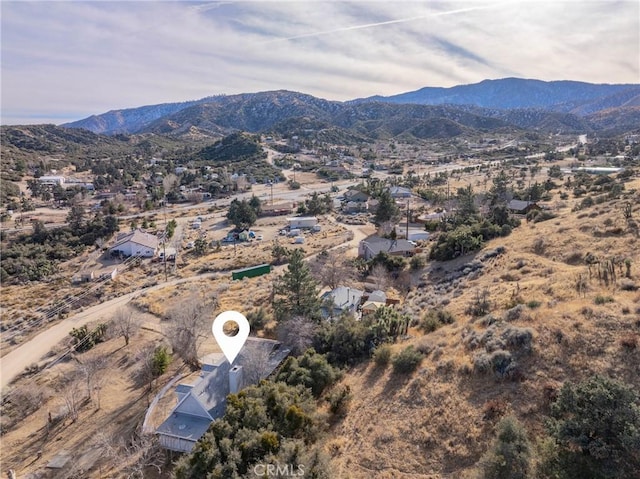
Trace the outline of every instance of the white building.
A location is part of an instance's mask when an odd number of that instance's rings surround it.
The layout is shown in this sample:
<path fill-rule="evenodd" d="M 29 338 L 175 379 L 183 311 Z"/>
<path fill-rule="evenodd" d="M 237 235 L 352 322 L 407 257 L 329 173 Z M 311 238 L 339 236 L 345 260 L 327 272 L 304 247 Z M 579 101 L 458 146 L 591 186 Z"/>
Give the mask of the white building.
<path fill-rule="evenodd" d="M 38 182 L 45 185 L 63 185 L 65 182 L 65 178 L 62 176 L 42 176 L 38 178 Z"/>
<path fill-rule="evenodd" d="M 312 228 L 318 224 L 318 219 L 315 217 L 296 217 L 292 218 L 288 218 L 287 220 L 289 224 L 289 229 L 299 229 Z"/>
<path fill-rule="evenodd" d="M 159 240 L 156 236 L 137 229 L 130 233 L 119 236 L 114 246 L 110 248 L 111 255 L 121 255 L 127 257 L 131 256 L 150 257 L 155 256 L 159 244 Z"/>

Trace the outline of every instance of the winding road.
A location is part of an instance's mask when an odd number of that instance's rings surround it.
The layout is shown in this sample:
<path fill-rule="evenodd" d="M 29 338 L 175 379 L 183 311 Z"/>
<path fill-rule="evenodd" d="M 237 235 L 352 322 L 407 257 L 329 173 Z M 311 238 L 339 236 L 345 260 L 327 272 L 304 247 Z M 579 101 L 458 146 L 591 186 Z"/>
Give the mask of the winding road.
<path fill-rule="evenodd" d="M 212 272 L 184 278 L 177 278 L 129 293 L 88 308 L 83 311 L 53 325 L 20 345 L 0 359 L 0 389 L 4 389 L 8 385 L 29 366 L 35 363 L 40 363 L 44 358 L 55 346 L 67 337 L 71 329 L 80 327 L 101 317 L 110 318 L 117 309 L 125 305 L 134 298 L 144 293 L 179 284 L 211 278 L 219 274 L 219 272 Z M 354 238 L 331 249 L 347 246 L 350 250 L 357 249 L 359 241 L 367 235 L 359 227 L 346 225 L 354 234 Z M 314 258 L 318 253 L 307 256 L 307 260 Z M 287 265 L 282 265 L 273 270 L 283 269 Z M 335 218 L 329 217 L 330 221 L 335 222 Z"/>

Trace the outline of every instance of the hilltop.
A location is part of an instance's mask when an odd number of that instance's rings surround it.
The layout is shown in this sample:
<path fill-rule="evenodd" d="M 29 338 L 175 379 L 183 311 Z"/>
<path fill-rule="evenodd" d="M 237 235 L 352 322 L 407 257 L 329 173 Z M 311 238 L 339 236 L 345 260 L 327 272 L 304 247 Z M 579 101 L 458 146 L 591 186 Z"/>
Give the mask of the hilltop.
<path fill-rule="evenodd" d="M 557 133 L 600 131 L 604 127 L 597 119 L 600 112 L 607 111 L 609 116 L 628 117 L 640 104 L 640 85 L 599 85 L 577 82 L 547 82 L 509 78 L 449 88 L 428 88 L 389 97 L 378 96 L 345 102 L 329 101 L 301 93 L 282 90 L 205 98 L 189 102 L 154 105 L 108 112 L 64 125 L 73 128 L 81 128 L 103 134 L 134 133 L 221 135 L 239 130 L 266 133 L 281 130 L 282 123 L 287 123 L 291 133 L 291 121 L 299 122 L 298 130 L 305 129 L 304 123 L 313 122 L 315 130 L 337 129 L 342 137 L 353 135 L 375 138 L 389 138 L 398 137 L 419 139 L 446 138 L 481 132 L 528 128 Z M 608 126 L 618 133 L 636 128 L 632 120 L 628 119 Z"/>

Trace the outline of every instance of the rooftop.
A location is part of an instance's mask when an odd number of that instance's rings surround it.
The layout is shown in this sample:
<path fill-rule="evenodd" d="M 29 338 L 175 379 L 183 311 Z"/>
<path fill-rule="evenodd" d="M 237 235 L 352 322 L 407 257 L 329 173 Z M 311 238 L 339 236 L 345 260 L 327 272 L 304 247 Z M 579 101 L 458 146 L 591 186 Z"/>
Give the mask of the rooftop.
<path fill-rule="evenodd" d="M 404 239 L 399 239 L 393 240 L 388 238 L 384 238 L 374 235 L 362 240 L 362 243 L 366 244 L 371 252 L 374 256 L 381 252 L 391 253 L 398 252 L 412 252 L 415 250 L 415 246 Z"/>
<path fill-rule="evenodd" d="M 159 244 L 159 240 L 156 236 L 149 233 L 144 232 L 138 229 L 137 229 L 129 233 L 121 236 L 117 239 L 116 243 L 112 248 L 116 248 L 119 246 L 128 242 L 132 242 L 137 244 L 151 248 L 157 248 Z"/>

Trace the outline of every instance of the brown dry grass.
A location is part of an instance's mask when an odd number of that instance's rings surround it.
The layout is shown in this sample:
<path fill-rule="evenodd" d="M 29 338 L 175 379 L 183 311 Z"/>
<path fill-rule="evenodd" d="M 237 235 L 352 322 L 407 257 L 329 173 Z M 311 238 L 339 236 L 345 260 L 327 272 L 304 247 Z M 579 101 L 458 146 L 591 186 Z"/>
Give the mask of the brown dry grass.
<path fill-rule="evenodd" d="M 125 439 L 131 436 L 141 424 L 150 397 L 144 385 L 137 384 L 135 377 L 139 365 L 135 361 L 136 354 L 143 345 L 161 342 L 162 336 L 156 332 L 143 329 L 126 348 L 122 339 L 113 339 L 96 346 L 90 353 L 104 355 L 109 363 L 105 381 L 100 393 L 100 409 L 91 401 L 84 402 L 80 409 L 79 418 L 73 423 L 69 418 L 51 427 L 47 426 L 49 412 L 55 418 L 64 407 L 63 395 L 65 378 L 79 366 L 75 359 L 68 360 L 38 374 L 34 377 L 21 379 L 16 385 L 34 384 L 50 391 L 48 399 L 43 402 L 39 410 L 21 422 L 19 427 L 4 434 L 2 438 L 2 475 L 10 468 L 14 469 L 19 477 L 25 477 L 28 473 L 44 470 L 44 466 L 55 456 L 63 450 L 71 453 L 74 461 L 88 461 L 90 466 L 103 477 L 107 477 L 113 466 L 104 455 L 94 453 L 101 450 L 101 435 Z M 178 362 L 174 363 L 167 377 L 174 373 Z M 84 355 L 78 355 L 78 361 L 82 361 Z M 85 395 L 84 384 L 80 390 Z"/>
<path fill-rule="evenodd" d="M 533 438 L 543 433 L 549 398 L 565 380 L 578 381 L 596 373 L 614 376 L 640 388 L 640 350 L 629 346 L 640 331 L 640 292 L 624 291 L 617 285 L 601 285 L 595 277 L 589 280 L 586 295 L 579 295 L 574 286 L 578 273 L 588 277 L 587 266 L 581 261 L 575 266 L 564 262 L 572 253 L 582 259 L 589 251 L 603 258 L 622 257 L 632 260 L 632 279 L 640 286 L 640 250 L 637 239 L 629 231 L 619 235 L 600 235 L 598 228 L 623 223 L 619 199 L 593 207 L 581 218 L 570 210 L 578 200 L 569 200 L 555 211 L 557 218 L 537 224 L 524 223 L 508 237 L 494 240 L 486 246 L 487 250 L 504 245 L 507 253 L 486 262 L 484 270 L 476 279 L 462 278 L 448 289 L 436 291 L 427 274 L 423 286 L 408 295 L 404 308 L 415 318 L 421 317 L 428 308 L 443 304 L 458 320 L 428 335 L 429 341 L 436 347 L 413 375 L 403 378 L 393 374 L 391 366 L 382 371 L 371 364 L 352 369 L 343 381 L 351 387 L 353 399 L 345 419 L 333 427 L 324 445 L 340 478 L 433 478 L 472 477 L 476 463 L 490 442 L 494 426 L 503 413 L 512 412 L 524 422 Z M 518 381 L 500 380 L 473 372 L 472 360 L 477 351 L 467 349 L 462 341 L 463 330 L 484 331 L 487 327 L 466 313 L 477 291 L 489 290 L 492 315 L 499 319 L 507 309 L 518 303 L 540 302 L 535 308 L 525 306 L 524 313 L 511 325 L 534 330 L 533 351 L 517 358 L 521 373 Z M 396 351 L 421 341 L 422 333 L 412 328 L 410 341 L 393 346 Z M 541 237 L 544 241 L 544 254 L 534 254 L 534 243 Z M 467 257 L 444 266 L 453 269 L 473 259 Z M 599 295 L 613 298 L 613 302 L 597 305 L 594 300 Z M 640 180 L 626 185 L 627 190 L 640 189 Z M 634 215 L 640 215 L 640 208 L 636 205 Z"/>

